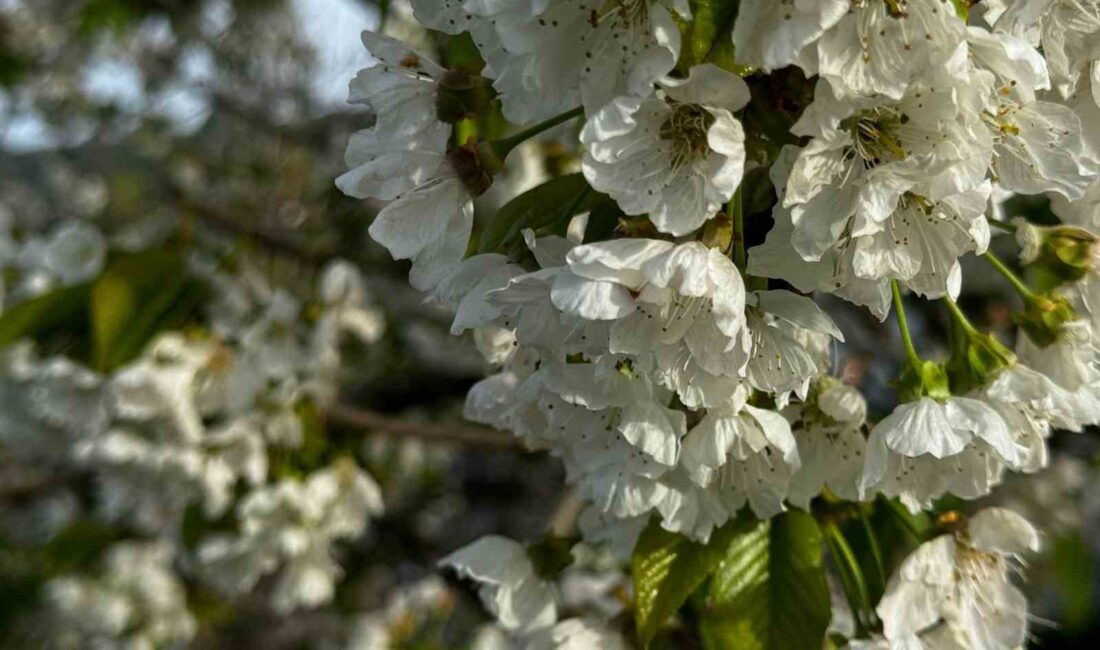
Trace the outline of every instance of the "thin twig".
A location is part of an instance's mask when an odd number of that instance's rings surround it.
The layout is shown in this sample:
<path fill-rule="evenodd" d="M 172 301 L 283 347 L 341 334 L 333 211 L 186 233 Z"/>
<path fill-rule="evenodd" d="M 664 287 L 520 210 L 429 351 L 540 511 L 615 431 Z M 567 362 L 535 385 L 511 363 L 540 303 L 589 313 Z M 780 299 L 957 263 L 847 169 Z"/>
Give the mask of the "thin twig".
<path fill-rule="evenodd" d="M 486 428 L 466 426 L 457 426 L 433 423 L 422 423 L 408 422 L 372 411 L 339 404 L 328 407 L 325 413 L 326 419 L 331 423 L 351 428 L 365 429 L 374 434 L 416 438 L 425 441 L 454 443 L 487 449 L 504 450 L 524 450 L 520 441 L 512 435 Z"/>

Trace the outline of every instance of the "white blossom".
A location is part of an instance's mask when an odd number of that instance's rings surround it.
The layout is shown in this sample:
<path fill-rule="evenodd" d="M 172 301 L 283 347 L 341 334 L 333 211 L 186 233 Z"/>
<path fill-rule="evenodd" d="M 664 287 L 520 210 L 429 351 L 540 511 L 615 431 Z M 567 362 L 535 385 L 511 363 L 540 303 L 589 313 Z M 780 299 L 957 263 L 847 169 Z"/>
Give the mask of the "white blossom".
<path fill-rule="evenodd" d="M 733 114 L 749 101 L 749 89 L 740 78 L 712 64 L 693 67 L 687 80 L 666 80 L 661 83 L 663 98 L 622 97 L 614 99 L 592 116 L 579 137 L 586 147 L 583 170 L 592 187 L 613 197 L 627 214 L 647 214 L 660 231 L 681 236 L 696 229 L 728 201 L 740 184 L 744 166 L 743 129 Z"/>
<path fill-rule="evenodd" d="M 1024 645 L 1027 634 L 1027 603 L 1023 595 L 1011 582 L 1011 575 L 1021 554 L 1039 549 L 1039 535 L 1028 522 L 1018 515 L 1002 508 L 988 508 L 973 515 L 961 531 L 942 535 L 922 545 L 904 560 L 897 573 L 891 578 L 877 612 L 883 623 L 884 635 L 889 640 L 903 639 L 929 630 L 938 624 L 950 627 L 962 642 L 956 647 L 1013 649 Z"/>
<path fill-rule="evenodd" d="M 526 632 L 553 625 L 558 615 L 552 587 L 534 574 L 534 569 L 524 547 L 509 539 L 498 536 L 487 536 L 449 555 L 440 562 L 441 566 L 453 568 L 459 575 L 478 582 L 481 601 L 505 629 Z"/>
<path fill-rule="evenodd" d="M 866 443 L 862 429 L 866 419 L 867 405 L 862 395 L 855 388 L 824 378 L 811 392 L 811 399 L 804 404 L 791 405 L 788 410 L 788 417 L 792 419 L 792 429 L 799 451 L 801 466 L 792 478 L 787 498 L 792 505 L 808 509 L 810 500 L 826 487 L 839 498 L 853 500 L 858 498 L 858 479 L 863 466 Z"/>
<path fill-rule="evenodd" d="M 866 462 L 860 482 L 860 494 L 864 497 L 875 492 L 898 498 L 913 512 L 930 506 L 932 500 L 948 492 L 970 499 L 985 495 L 998 482 L 1004 468 L 1017 469 L 1021 464 L 1020 453 L 1003 419 L 990 406 L 979 400 L 951 396 L 942 401 L 927 397 L 899 405 L 890 415 L 875 425 L 867 442 Z"/>

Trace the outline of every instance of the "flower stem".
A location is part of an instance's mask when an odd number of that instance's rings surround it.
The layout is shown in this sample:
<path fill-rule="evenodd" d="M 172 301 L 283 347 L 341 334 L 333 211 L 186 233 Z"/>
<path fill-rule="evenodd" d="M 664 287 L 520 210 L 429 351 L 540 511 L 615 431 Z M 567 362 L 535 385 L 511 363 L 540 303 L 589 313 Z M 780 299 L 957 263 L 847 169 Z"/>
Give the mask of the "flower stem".
<path fill-rule="evenodd" d="M 942 299 L 948 308 L 956 322 L 970 335 L 978 335 L 978 332 L 955 301 L 948 296 L 944 296 Z"/>
<path fill-rule="evenodd" d="M 563 123 L 582 115 L 584 107 L 576 107 L 512 135 L 492 142 L 492 148 L 502 161 L 515 147 L 529 139 Z"/>
<path fill-rule="evenodd" d="M 900 333 L 905 347 L 906 355 L 910 364 L 916 369 L 920 369 L 922 361 L 916 350 L 912 340 L 907 318 L 901 294 L 899 281 L 895 280 L 891 280 L 891 287 L 896 316 Z"/>
<path fill-rule="evenodd" d="M 1025 301 L 1031 302 L 1039 298 L 1010 268 L 994 254 L 988 250 L 983 256 L 995 269 L 1009 281 Z"/>
<path fill-rule="evenodd" d="M 1010 223 L 987 217 L 987 223 L 994 228 L 1009 233 L 1014 233 L 1017 231 L 1017 227 Z"/>
<path fill-rule="evenodd" d="M 729 207 L 731 215 L 733 228 L 733 260 L 738 269 L 743 274 L 746 268 L 747 262 L 747 256 L 745 244 L 742 184 L 738 187 L 729 203 Z"/>
<path fill-rule="evenodd" d="M 859 513 L 863 531 L 866 537 L 874 562 L 876 585 L 876 593 L 881 595 L 885 588 L 886 583 L 885 564 L 884 560 L 876 534 L 872 527 L 866 512 L 861 507 Z"/>
<path fill-rule="evenodd" d="M 828 522 L 823 525 L 826 542 L 840 578 L 846 598 L 852 611 L 858 634 L 862 635 L 866 633 L 872 612 L 870 598 L 861 568 L 852 549 L 834 522 Z"/>

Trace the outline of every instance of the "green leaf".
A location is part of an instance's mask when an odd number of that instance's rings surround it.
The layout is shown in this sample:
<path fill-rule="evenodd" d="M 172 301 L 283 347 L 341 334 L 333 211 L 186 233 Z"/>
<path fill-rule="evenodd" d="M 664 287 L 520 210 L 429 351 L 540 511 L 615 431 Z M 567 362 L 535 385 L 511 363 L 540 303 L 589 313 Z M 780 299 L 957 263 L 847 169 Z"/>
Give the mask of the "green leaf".
<path fill-rule="evenodd" d="M 93 364 L 99 370 L 108 371 L 131 360 L 140 354 L 146 343 L 158 332 L 178 322 L 194 307 L 200 293 L 200 285 L 186 278 L 184 261 L 180 255 L 172 251 L 159 249 L 121 256 L 115 259 L 92 287 L 90 299 L 90 317 L 93 345 Z"/>
<path fill-rule="evenodd" d="M 815 650 L 822 648 L 830 616 L 830 603 L 823 562 L 822 535 L 814 518 L 807 513 L 793 510 L 767 521 L 759 522 L 734 537 L 722 562 L 711 581 L 707 609 L 700 615 L 700 630 L 705 648 L 735 648 L 742 650 Z"/>
<path fill-rule="evenodd" d="M 552 179 L 518 196 L 499 209 L 481 237 L 481 252 L 501 251 L 510 243 L 518 239 L 525 228 L 537 229 L 552 225 L 561 220 L 589 210 L 595 205 L 605 200 L 606 196 L 590 190 L 582 174 L 576 173 Z M 587 191 L 586 195 L 578 203 L 577 198 Z"/>
<path fill-rule="evenodd" d="M 655 518 L 640 536 L 632 555 L 632 572 L 635 589 L 635 617 L 639 641 L 643 647 L 647 646 L 663 623 L 676 612 L 705 579 L 712 574 L 726 555 L 726 548 L 738 529 L 739 522 L 732 522 L 713 532 L 707 544 L 694 542 L 684 536 L 664 530 Z"/>
<path fill-rule="evenodd" d="M 0 317 L 0 347 L 6 346 L 21 338 L 28 337 L 38 340 L 48 334 L 80 320 L 86 308 L 90 287 L 88 282 L 79 285 L 58 289 L 33 299 L 22 302 L 12 307 Z"/>

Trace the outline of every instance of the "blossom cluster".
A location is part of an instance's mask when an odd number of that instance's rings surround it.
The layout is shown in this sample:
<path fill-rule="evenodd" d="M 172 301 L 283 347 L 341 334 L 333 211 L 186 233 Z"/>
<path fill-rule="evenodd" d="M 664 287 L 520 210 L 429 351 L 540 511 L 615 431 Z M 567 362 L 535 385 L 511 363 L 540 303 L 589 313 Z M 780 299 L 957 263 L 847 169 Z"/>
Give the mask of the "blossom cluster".
<path fill-rule="evenodd" d="M 262 577 L 270 578 L 270 607 L 284 613 L 329 602 L 342 572 L 337 560 L 337 542 L 358 539 L 383 509 L 380 486 L 349 456 L 293 461 L 316 435 L 318 413 L 336 398 L 343 343 L 349 334 L 370 345 L 381 336 L 385 323 L 370 301 L 358 270 L 344 261 L 333 261 L 320 275 L 306 320 L 302 301 L 284 289 L 273 288 L 248 262 L 235 264 L 232 272 L 198 249 L 186 264 L 186 274 L 210 287 L 202 327 L 158 332 L 136 358 L 110 370 L 93 370 L 61 348 L 44 354 L 37 342 L 25 338 L 0 350 L 0 442 L 7 460 L 47 479 L 43 489 L 32 491 L 11 518 L 30 512 L 29 525 L 17 534 L 28 545 L 103 527 L 116 539 L 89 570 L 59 574 L 44 585 L 44 601 L 57 647 L 168 647 L 188 641 L 198 625 L 188 606 L 187 583 L 195 580 L 231 598 L 252 592 Z M 87 221 L 63 225 L 44 240 L 34 237 L 10 238 L 13 285 L 5 304 L 10 315 L 110 274 L 108 238 Z"/>
<path fill-rule="evenodd" d="M 351 81 L 351 101 L 370 107 L 376 123 L 351 139 L 339 188 L 351 196 L 389 201 L 370 225 L 370 235 L 397 259 L 411 261 L 410 283 L 455 311 L 453 334 L 469 331 L 499 371 L 470 390 L 465 414 L 561 458 L 578 495 L 589 505 L 581 523 L 589 540 L 615 539 L 629 547 L 652 516 L 666 529 L 703 542 L 747 506 L 761 520 L 810 503 L 821 493 L 857 502 L 883 495 L 918 513 L 946 494 L 970 500 L 988 495 L 1008 472 L 1033 472 L 1046 466 L 1050 433 L 1100 423 L 1100 332 L 1096 272 L 1100 226 L 1100 5 L 1087 1 L 996 0 L 974 4 L 945 0 L 740 1 L 732 27 L 700 49 L 688 0 L 413 1 L 414 16 L 426 28 L 473 39 L 480 65 L 450 67 L 383 34 L 363 33 L 364 44 L 377 62 Z M 1035 547 L 1031 526 L 1000 513 L 974 518 L 969 532 L 941 538 L 906 564 L 879 609 L 890 644 L 936 627 L 938 636 L 971 635 L 956 647 L 1017 647 L 1024 639 L 1026 604 L 1004 579 L 1003 557 Z M 905 348 L 895 410 L 873 422 L 861 391 L 832 374 L 842 331 L 809 294 L 833 294 L 885 320 L 894 310 Z M 553 625 L 552 605 L 517 554 L 490 538 L 447 562 L 479 582 L 491 610 L 512 630 Z M 535 137 L 555 140 L 572 154 L 583 182 L 573 194 L 524 194 L 507 225 L 481 219 L 479 202 L 518 145 Z M 984 257 L 1021 295 L 1014 351 L 974 325 L 958 304 L 968 255 Z M 944 303 L 954 331 L 951 358 L 941 363 L 920 357 L 904 312 L 903 290 Z M 1048 196 L 1063 225 L 1041 227 L 1009 218 L 1003 201 L 1014 194 Z M 990 251 L 992 234 L 1014 229 L 1025 266 L 1057 281 L 1032 287 Z M 911 619 L 910 604 L 972 598 L 1006 612 L 986 638 L 972 623 L 984 614 L 971 603 Z M 522 130 L 497 138 L 475 125 L 497 110 Z M 772 224 L 765 241 L 746 250 L 744 220 L 770 216 Z M 748 196 L 772 194 L 770 209 L 747 214 Z M 1021 535 L 997 540 L 986 531 L 992 521 Z"/>

